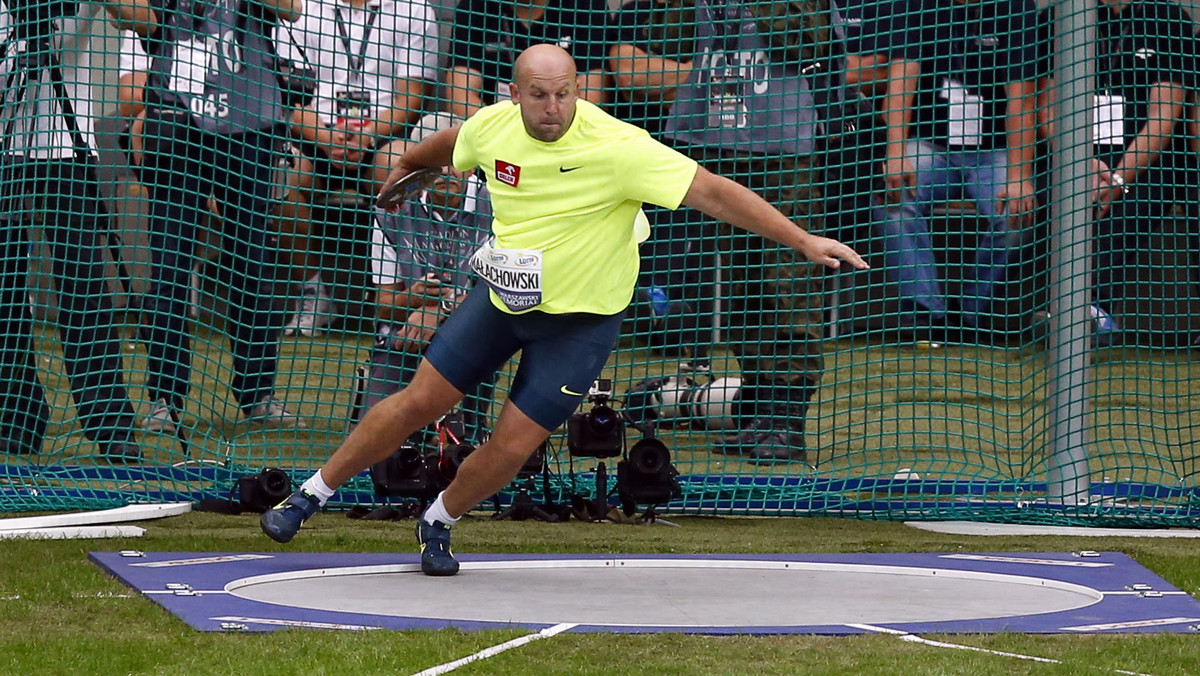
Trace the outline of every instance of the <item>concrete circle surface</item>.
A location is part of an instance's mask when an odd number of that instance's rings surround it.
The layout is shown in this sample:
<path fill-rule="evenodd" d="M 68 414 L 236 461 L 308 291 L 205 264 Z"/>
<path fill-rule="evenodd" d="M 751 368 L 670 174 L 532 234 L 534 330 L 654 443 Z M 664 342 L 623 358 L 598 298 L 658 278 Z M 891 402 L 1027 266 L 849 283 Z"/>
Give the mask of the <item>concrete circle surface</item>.
<path fill-rule="evenodd" d="M 236 596 L 261 602 L 301 608 L 391 616 L 520 624 L 574 624 L 640 627 L 745 627 L 907 623 L 1023 616 L 1071 610 L 1099 602 L 1104 596 L 1090 587 L 1037 577 L 920 567 L 746 559 L 635 558 L 463 561 L 461 574 L 450 579 L 423 576 L 415 564 L 361 566 L 305 570 L 243 578 L 230 582 L 225 589 Z"/>

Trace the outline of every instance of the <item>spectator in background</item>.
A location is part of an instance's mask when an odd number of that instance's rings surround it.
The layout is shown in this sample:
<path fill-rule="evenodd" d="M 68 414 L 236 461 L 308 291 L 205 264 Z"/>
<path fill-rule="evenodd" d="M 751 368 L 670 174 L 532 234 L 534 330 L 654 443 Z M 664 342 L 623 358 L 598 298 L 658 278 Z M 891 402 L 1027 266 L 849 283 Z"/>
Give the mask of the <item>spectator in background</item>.
<path fill-rule="evenodd" d="M 65 366 L 81 426 L 102 457 L 114 462 L 137 462 L 142 456 L 132 432 L 134 413 L 124 384 L 120 337 L 115 327 L 106 270 L 111 232 L 108 212 L 99 193 L 90 86 L 90 42 L 96 22 L 97 5 L 82 3 L 69 15 L 40 19 L 37 12 L 12 11 L 0 4 L 0 33 L 5 49 L 0 54 L 0 76 L 6 85 L 0 94 L 0 266 L 0 410 L 0 453 L 31 454 L 40 452 L 50 413 L 37 372 L 28 281 L 30 227 L 40 228 L 42 240 L 49 248 L 58 301 L 58 326 Z"/>
<path fill-rule="evenodd" d="M 713 330 L 712 260 L 706 261 L 701 239 L 693 236 L 693 215 L 684 210 L 673 211 L 652 205 L 642 207 L 655 227 L 641 249 L 643 263 L 635 302 L 631 309 L 635 334 L 665 354 L 689 357 L 682 369 L 707 370 Z M 617 42 L 608 49 L 608 66 L 614 80 L 614 101 L 609 110 L 617 117 L 642 127 L 658 139 L 678 89 L 690 79 L 696 52 L 696 12 L 693 0 L 640 0 L 623 6 L 615 15 Z"/>
<path fill-rule="evenodd" d="M 696 48 L 696 20 L 695 3 L 691 0 L 636 0 L 622 6 L 615 16 L 616 43 L 608 49 L 608 66 L 613 76 L 616 99 L 611 107 L 614 116 L 644 128 L 657 137 L 675 97 L 676 90 L 688 80 L 691 75 Z"/>
<path fill-rule="evenodd" d="M 483 106 L 509 99 L 513 64 L 517 55 L 530 46 L 541 43 L 555 44 L 569 52 L 578 64 L 581 80 L 580 97 L 595 104 L 604 104 L 607 85 L 604 69 L 606 52 L 615 37 L 609 21 L 610 8 L 605 0 L 460 0 L 456 9 L 451 40 L 445 96 L 449 99 L 445 109 L 456 116 L 466 118 Z"/>
<path fill-rule="evenodd" d="M 915 0 L 911 2 L 880 2 L 865 10 L 859 39 L 850 45 L 856 53 L 886 58 L 888 75 L 881 113 L 887 129 L 887 154 L 883 165 L 884 193 L 874 214 L 886 254 L 886 268 L 899 284 L 904 318 L 919 330 L 945 324 L 953 311 L 968 329 L 988 325 L 996 285 L 1005 280 L 1012 255 L 1032 221 L 1035 206 L 1034 163 L 1036 132 L 1036 82 L 1038 78 L 1037 11 L 1032 0 L 1000 0 L 984 3 L 955 0 Z M 930 233 L 930 219 L 934 205 L 957 200 L 972 200 L 989 228 L 977 248 L 972 272 L 957 304 L 948 303 L 939 276 Z"/>
<path fill-rule="evenodd" d="M 438 327 L 458 305 L 474 282 L 470 266 L 471 255 L 490 237 L 491 219 L 490 197 L 482 181 L 475 174 L 447 167 L 443 178 L 429 190 L 404 204 L 397 213 L 377 211 L 372 236 L 372 273 L 376 290 L 378 333 L 352 417 L 358 421 L 367 410 L 411 382 L 427 347 Z M 467 438 L 476 443 L 481 442 L 494 388 L 494 377 L 485 380 L 474 393 L 467 396 L 461 406 Z M 414 144 L 434 133 L 463 122 L 445 113 L 426 115 L 411 135 Z"/>
<path fill-rule="evenodd" d="M 438 44 L 436 18 L 425 0 L 307 0 L 303 17 L 293 26 L 278 30 L 279 53 L 295 62 L 306 63 L 316 71 L 317 91 L 312 104 L 293 113 L 290 127 L 306 167 L 297 172 L 302 178 L 296 193 L 299 199 L 319 202 L 324 194 L 347 190 L 374 197 L 391 169 L 390 163 L 402 153 L 408 127 L 418 119 L 431 84 L 437 81 Z M 311 219 L 281 217 L 281 248 L 290 253 L 292 270 L 302 285 L 296 313 L 284 328 L 285 335 L 316 335 L 330 322 L 333 306 L 332 295 L 322 279 L 321 260 L 327 247 L 344 247 L 367 234 L 341 230 L 337 232 L 314 231 Z"/>
<path fill-rule="evenodd" d="M 193 259 L 209 196 L 214 194 L 222 213 L 220 237 L 231 259 L 229 308 L 226 327 L 232 343 L 234 377 L 230 387 L 246 419 L 267 426 L 305 427 L 304 421 L 275 398 L 275 384 L 278 331 L 273 304 L 273 255 L 267 224 L 277 143 L 287 116 L 271 56 L 272 27 L 279 18 L 290 22 L 299 17 L 300 0 L 217 0 L 202 3 L 198 0 L 120 0 L 125 24 L 147 40 L 153 65 L 147 81 L 142 177 L 153 199 L 149 218 L 152 284 L 141 306 L 148 334 L 149 362 L 148 391 L 153 404 L 143 427 L 152 431 L 174 432 L 190 386 L 191 352 L 186 315 Z"/>
<path fill-rule="evenodd" d="M 696 0 L 694 53 L 654 55 L 655 48 L 627 42 L 610 51 L 610 63 L 618 81 L 671 104 L 661 131 L 665 141 L 715 173 L 732 178 L 757 192 L 796 224 L 814 233 L 825 230 L 820 167 L 815 164 L 817 111 L 812 86 L 831 87 L 830 81 L 809 77 L 808 73 L 828 73 L 833 68 L 829 5 L 824 0 L 748 2 L 737 0 Z M 713 452 L 747 457 L 751 462 L 806 461 L 804 431 L 809 402 L 819 388 L 824 366 L 820 332 L 820 289 L 809 264 L 789 250 L 707 219 L 693 210 L 672 213 L 650 212 L 659 219 L 652 229 L 655 251 L 686 248 L 695 261 L 715 253 L 697 248 L 698 242 L 720 242 L 729 301 L 728 343 L 741 364 L 743 385 L 739 392 L 740 431 L 716 443 Z M 620 11 L 635 13 L 620 24 L 637 26 L 641 15 L 649 37 L 672 11 L 636 5 Z M 694 312 L 711 320 L 711 286 L 703 277 Z M 693 284 L 690 274 L 702 274 L 703 264 L 690 262 L 684 273 L 685 287 Z M 637 41 L 637 29 L 624 35 Z M 656 88 L 675 86 L 669 94 Z M 697 330 L 710 329 L 703 321 Z"/>
<path fill-rule="evenodd" d="M 1103 345 L 1112 341 L 1119 329 L 1112 306 L 1141 253 L 1140 243 L 1154 224 L 1163 220 L 1177 204 L 1185 208 L 1187 222 L 1194 224 L 1197 217 L 1197 157 L 1188 147 L 1185 129 L 1185 105 L 1197 92 L 1197 43 L 1191 16 L 1181 6 L 1166 0 L 1101 0 L 1096 28 L 1097 62 L 1093 136 L 1096 156 L 1109 170 L 1108 180 L 1101 183 L 1096 192 L 1096 288 L 1091 313 L 1096 322 L 1095 343 Z"/>

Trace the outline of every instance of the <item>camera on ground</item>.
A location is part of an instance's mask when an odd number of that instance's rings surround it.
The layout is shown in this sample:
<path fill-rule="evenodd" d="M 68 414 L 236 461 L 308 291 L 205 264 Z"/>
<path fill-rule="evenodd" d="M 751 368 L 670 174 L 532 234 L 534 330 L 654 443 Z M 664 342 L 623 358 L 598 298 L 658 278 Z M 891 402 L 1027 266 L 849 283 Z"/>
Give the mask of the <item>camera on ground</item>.
<path fill-rule="evenodd" d="M 288 498 L 293 490 L 290 478 L 286 472 L 276 468 L 267 468 L 258 473 L 241 476 L 238 480 L 238 503 L 242 511 L 259 512 L 264 512 Z"/>
<path fill-rule="evenodd" d="M 567 421 L 567 445 L 571 457 L 606 458 L 622 455 L 625 434 L 623 420 L 609 404 L 612 396 L 612 381 L 608 379 L 597 379 L 589 389 L 587 401 L 592 404 L 590 410 L 573 413 Z"/>
<path fill-rule="evenodd" d="M 379 497 L 426 499 L 433 499 L 440 490 L 438 460 L 437 455 L 427 455 L 416 444 L 405 442 L 387 458 L 371 466 L 369 472 L 375 493 Z"/>
<path fill-rule="evenodd" d="M 642 438 L 630 450 L 627 458 L 618 463 L 617 468 L 618 477 L 617 488 L 625 513 L 632 514 L 636 509 L 636 505 L 658 505 L 666 503 L 682 495 L 681 488 L 677 480 L 678 472 L 672 464 L 669 449 L 661 442 L 653 438 Z"/>

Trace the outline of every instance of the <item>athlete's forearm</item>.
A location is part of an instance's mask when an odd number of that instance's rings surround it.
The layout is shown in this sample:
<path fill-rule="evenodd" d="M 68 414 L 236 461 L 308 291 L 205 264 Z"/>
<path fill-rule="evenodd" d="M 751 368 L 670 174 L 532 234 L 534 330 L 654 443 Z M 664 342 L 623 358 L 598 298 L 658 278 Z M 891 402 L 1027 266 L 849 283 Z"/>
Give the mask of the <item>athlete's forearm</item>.
<path fill-rule="evenodd" d="M 712 173 L 701 166 L 682 204 L 701 211 L 711 217 L 793 248 L 800 248 L 810 235 L 786 217 L 753 191 L 729 179 Z"/>
<path fill-rule="evenodd" d="M 399 160 L 399 168 L 405 175 L 424 168 L 441 168 L 452 164 L 454 145 L 456 141 L 459 127 L 455 126 L 438 132 L 428 137 L 417 144 L 408 148 Z"/>

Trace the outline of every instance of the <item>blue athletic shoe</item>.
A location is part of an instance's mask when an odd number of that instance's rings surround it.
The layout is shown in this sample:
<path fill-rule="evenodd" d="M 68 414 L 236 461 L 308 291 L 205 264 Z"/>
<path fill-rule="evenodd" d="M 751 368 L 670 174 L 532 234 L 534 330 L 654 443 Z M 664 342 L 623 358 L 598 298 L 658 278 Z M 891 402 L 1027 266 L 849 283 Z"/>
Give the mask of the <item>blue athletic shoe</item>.
<path fill-rule="evenodd" d="M 1094 329 L 1092 340 L 1093 346 L 1100 348 L 1107 347 L 1113 344 L 1120 330 L 1117 320 L 1098 305 L 1089 305 L 1089 315 L 1093 321 Z"/>
<path fill-rule="evenodd" d="M 451 576 L 457 574 L 460 567 L 458 562 L 454 559 L 450 543 L 450 533 L 451 527 L 439 521 L 429 524 L 422 515 L 417 521 L 416 531 L 417 539 L 421 549 L 421 569 L 424 574 L 432 576 Z"/>
<path fill-rule="evenodd" d="M 263 513 L 260 519 L 260 525 L 263 532 L 269 537 L 279 543 L 287 543 L 291 541 L 304 523 L 317 513 L 321 507 L 319 499 L 314 495 L 302 489 L 298 489 L 284 501 Z"/>

